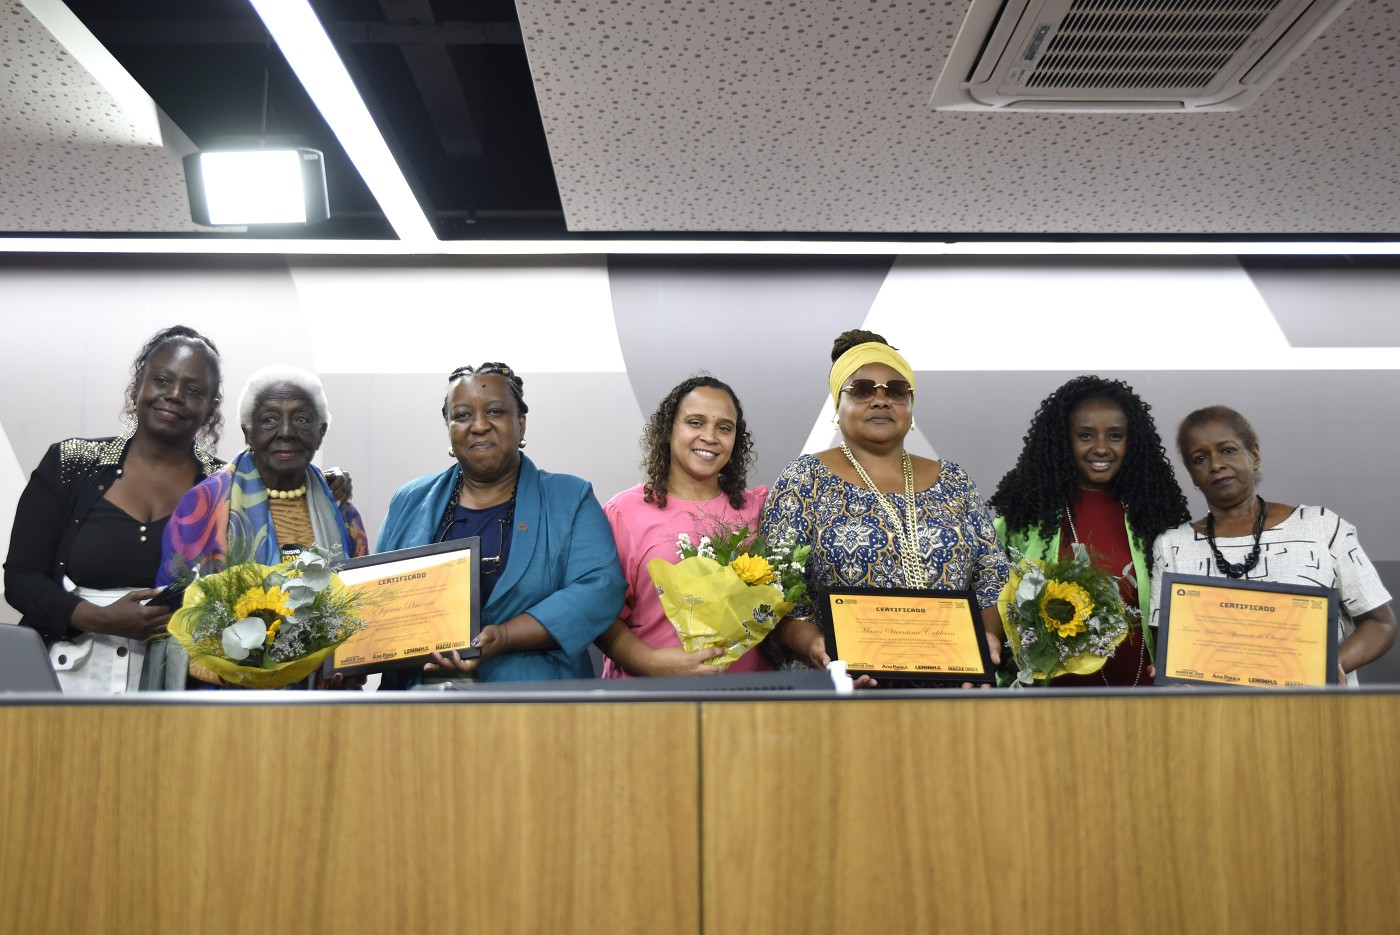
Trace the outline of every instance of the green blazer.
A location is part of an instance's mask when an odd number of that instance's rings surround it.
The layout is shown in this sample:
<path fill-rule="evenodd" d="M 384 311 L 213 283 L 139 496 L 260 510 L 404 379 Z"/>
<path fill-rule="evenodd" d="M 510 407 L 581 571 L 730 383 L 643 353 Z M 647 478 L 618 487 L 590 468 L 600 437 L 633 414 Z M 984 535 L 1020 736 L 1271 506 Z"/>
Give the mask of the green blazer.
<path fill-rule="evenodd" d="M 1058 528 L 1048 542 L 1042 537 L 1038 526 L 1023 530 L 1008 532 L 1004 518 L 998 517 L 993 521 L 999 541 L 1005 546 L 1014 547 L 1027 557 L 1043 561 L 1057 561 L 1060 553 L 1061 536 Z M 1147 624 L 1150 620 L 1151 591 L 1148 559 L 1125 516 L 1125 521 L 1136 580 L 1147 652 L 1150 660 L 1155 664 L 1155 643 L 1152 630 Z"/>

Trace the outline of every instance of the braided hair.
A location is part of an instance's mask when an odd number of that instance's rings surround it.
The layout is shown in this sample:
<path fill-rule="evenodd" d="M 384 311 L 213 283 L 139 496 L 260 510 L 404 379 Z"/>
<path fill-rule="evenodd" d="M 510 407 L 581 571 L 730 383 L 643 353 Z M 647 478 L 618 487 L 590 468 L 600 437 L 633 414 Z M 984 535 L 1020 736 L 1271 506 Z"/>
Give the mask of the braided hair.
<path fill-rule="evenodd" d="M 740 400 L 729 385 L 707 374 L 700 374 L 682 381 L 663 398 L 647 422 L 640 440 L 643 455 L 641 466 L 647 478 L 644 487 L 644 501 L 662 507 L 666 506 L 671 465 L 671 437 L 681 401 L 696 388 L 713 388 L 728 393 L 736 412 L 735 439 L 731 457 L 718 475 L 720 489 L 734 509 L 741 509 L 746 503 L 745 491 L 747 476 L 755 458 L 751 436 L 748 430 Z"/>
<path fill-rule="evenodd" d="M 897 350 L 881 335 L 871 331 L 860 329 L 852 329 L 842 333 L 834 340 L 831 355 L 831 360 L 833 364 L 845 353 L 852 348 L 865 343 L 874 343 L 883 344 Z"/>
<path fill-rule="evenodd" d="M 1069 420 L 1075 408 L 1088 401 L 1099 400 L 1119 405 L 1127 419 L 1127 444 L 1123 464 L 1107 488 L 1124 506 L 1142 550 L 1149 551 L 1159 534 L 1189 520 L 1187 502 L 1179 487 L 1149 409 L 1126 382 L 1084 375 L 1070 380 L 1046 397 L 1032 419 L 1016 464 L 1001 480 L 989 503 L 1006 522 L 1008 530 L 1028 530 L 1038 525 L 1042 537 L 1049 539 L 1058 531 L 1066 505 L 1074 502 L 1079 494 L 1079 478 L 1069 445 Z"/>
<path fill-rule="evenodd" d="M 222 370 L 220 353 L 212 341 L 194 329 L 183 325 L 176 325 L 160 330 L 147 341 L 133 362 L 131 370 L 132 377 L 126 392 L 126 403 L 122 414 L 125 422 L 135 423 L 135 402 L 139 387 L 151 359 L 162 352 L 175 347 L 188 347 L 204 356 L 213 373 L 214 380 L 211 391 L 210 413 L 196 435 L 201 447 L 212 451 L 218 444 L 223 423 L 222 406 Z"/>
<path fill-rule="evenodd" d="M 449 419 L 448 415 L 451 387 L 458 380 L 465 377 L 477 375 L 492 375 L 500 377 L 509 387 L 515 402 L 518 415 L 522 416 L 528 414 L 528 406 L 523 399 L 523 379 L 514 372 L 512 368 L 502 362 L 486 362 L 475 367 L 469 365 L 456 368 L 447 379 L 449 390 L 442 407 L 442 412 L 445 423 Z"/>

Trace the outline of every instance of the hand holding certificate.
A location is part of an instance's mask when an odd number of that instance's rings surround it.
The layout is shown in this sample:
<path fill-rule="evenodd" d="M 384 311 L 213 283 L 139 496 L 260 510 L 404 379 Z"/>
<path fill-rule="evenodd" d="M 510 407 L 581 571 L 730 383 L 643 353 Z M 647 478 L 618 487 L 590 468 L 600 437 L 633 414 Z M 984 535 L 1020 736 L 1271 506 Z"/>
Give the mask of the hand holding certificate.
<path fill-rule="evenodd" d="M 1334 589 L 1174 574 L 1168 572 L 1162 580 L 1163 604 L 1160 615 L 1158 684 L 1209 684 L 1248 687 L 1322 687 L 1337 674 L 1337 631 L 1338 595 Z"/>
<path fill-rule="evenodd" d="M 865 674 L 880 679 L 966 683 L 991 682 L 993 665 L 975 599 L 971 593 L 917 589 L 862 589 L 832 588 L 821 606 L 828 625 L 830 656 L 845 661 L 851 674 Z"/>
<path fill-rule="evenodd" d="M 479 654 L 472 641 L 479 632 L 479 539 L 469 538 L 379 554 L 347 562 L 339 574 L 349 590 L 366 597 L 365 628 L 339 647 L 332 657 L 333 671 L 350 675 L 423 665 L 436 653 L 457 652 L 462 659 Z"/>

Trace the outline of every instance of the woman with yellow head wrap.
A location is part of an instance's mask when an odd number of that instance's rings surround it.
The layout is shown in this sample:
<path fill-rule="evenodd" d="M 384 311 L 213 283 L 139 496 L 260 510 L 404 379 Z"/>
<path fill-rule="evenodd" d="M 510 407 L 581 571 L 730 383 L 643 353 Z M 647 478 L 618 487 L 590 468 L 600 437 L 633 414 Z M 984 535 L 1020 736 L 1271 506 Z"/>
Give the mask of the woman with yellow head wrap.
<path fill-rule="evenodd" d="M 998 662 L 1002 628 L 995 602 L 1009 571 L 986 507 L 970 477 L 957 464 L 909 455 L 904 439 L 914 426 L 915 373 L 907 360 L 880 335 L 857 329 L 839 335 L 833 346 L 829 388 L 841 445 L 814 455 L 803 455 L 789 464 L 773 487 L 763 517 L 763 534 L 771 540 L 790 534 L 813 548 L 808 565 L 809 593 L 820 594 L 830 586 L 975 590 L 993 659 Z M 764 645 L 781 643 L 799 664 L 821 668 L 831 661 L 811 603 L 799 604 Z"/>

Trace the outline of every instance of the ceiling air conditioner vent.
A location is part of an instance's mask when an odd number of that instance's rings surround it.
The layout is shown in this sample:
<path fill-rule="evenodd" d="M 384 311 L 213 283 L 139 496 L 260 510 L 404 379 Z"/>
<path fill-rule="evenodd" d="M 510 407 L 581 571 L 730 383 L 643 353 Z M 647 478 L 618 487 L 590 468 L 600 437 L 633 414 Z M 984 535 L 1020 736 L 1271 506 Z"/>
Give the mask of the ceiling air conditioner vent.
<path fill-rule="evenodd" d="M 1058 112 L 1170 112 L 1239 110 L 1254 100 L 1352 0 L 973 0 L 931 98 L 935 109 Z"/>

